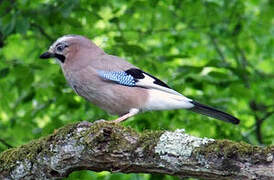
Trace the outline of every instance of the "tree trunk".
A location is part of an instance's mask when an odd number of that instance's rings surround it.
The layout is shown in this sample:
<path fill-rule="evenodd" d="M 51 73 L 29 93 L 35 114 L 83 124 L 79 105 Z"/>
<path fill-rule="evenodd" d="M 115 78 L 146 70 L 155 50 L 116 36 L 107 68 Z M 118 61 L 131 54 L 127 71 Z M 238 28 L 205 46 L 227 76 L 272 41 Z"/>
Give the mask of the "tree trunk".
<path fill-rule="evenodd" d="M 163 131 L 153 131 L 138 133 L 132 129 L 116 124 L 101 120 L 94 123 L 84 122 L 68 125 L 56 131 L 52 134 L 16 148 L 9 149 L 0 154 L 0 179 L 56 179 L 66 177 L 73 171 L 87 169 L 85 170 L 118 172 L 129 173 L 153 173 L 166 174 L 183 177 L 196 177 L 206 179 L 274 179 L 274 165 L 273 160 L 274 146 L 264 148 L 250 145 L 242 142 L 234 142 L 227 140 L 216 140 L 212 139 L 195 137 L 184 133 L 184 130 L 176 130 L 175 132 Z"/>

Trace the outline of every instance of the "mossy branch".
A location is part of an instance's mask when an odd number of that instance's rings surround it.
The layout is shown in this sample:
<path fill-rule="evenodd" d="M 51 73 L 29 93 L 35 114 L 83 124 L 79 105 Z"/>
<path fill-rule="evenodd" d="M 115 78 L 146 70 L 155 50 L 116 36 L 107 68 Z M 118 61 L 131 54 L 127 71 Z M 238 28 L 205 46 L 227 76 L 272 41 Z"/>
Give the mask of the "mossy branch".
<path fill-rule="evenodd" d="M 177 130 L 174 132 L 162 131 L 138 133 L 132 129 L 104 121 L 99 121 L 95 123 L 84 122 L 68 125 L 56 131 L 52 134 L 19 147 L 10 149 L 0 154 L 0 179 L 56 179 L 68 176 L 72 172 L 76 170 L 85 169 L 96 171 L 101 171 L 105 170 L 113 172 L 133 173 L 153 173 L 168 174 L 183 177 L 197 177 L 205 179 L 274 179 L 274 163 L 273 159 L 274 151 L 274 146 L 264 148 L 241 143 L 234 142 L 227 140 L 216 140 L 205 138 L 199 138 L 185 134 L 183 130 Z"/>

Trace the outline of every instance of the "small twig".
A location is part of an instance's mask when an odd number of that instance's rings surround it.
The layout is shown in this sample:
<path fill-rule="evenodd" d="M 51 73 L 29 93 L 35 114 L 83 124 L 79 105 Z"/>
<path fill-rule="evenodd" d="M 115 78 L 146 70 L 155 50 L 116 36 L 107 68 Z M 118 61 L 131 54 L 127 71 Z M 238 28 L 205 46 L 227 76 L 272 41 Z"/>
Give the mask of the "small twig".
<path fill-rule="evenodd" d="M 256 114 L 255 113 L 256 127 L 255 125 L 256 129 L 256 135 L 257 139 L 260 144 L 264 144 L 263 137 L 261 129 L 263 122 L 274 113 L 274 111 L 270 111 L 272 112 L 268 112 L 261 118 Z"/>
<path fill-rule="evenodd" d="M 13 148 L 13 146 L 6 142 L 4 139 L 0 138 L 0 142 L 4 145 L 9 148 Z"/>
<path fill-rule="evenodd" d="M 214 35 L 209 34 L 210 39 L 216 51 L 219 55 L 221 59 L 224 63 L 227 63 L 226 60 L 225 56 L 218 44 L 217 39 L 216 41 L 216 37 L 212 36 Z"/>
<path fill-rule="evenodd" d="M 4 38 L 2 33 L 0 31 L 0 47 L 1 49 L 4 45 Z"/>
<path fill-rule="evenodd" d="M 256 126 L 255 124 L 256 130 L 255 128 L 256 132 L 256 135 L 257 139 L 260 144 L 264 144 L 263 141 L 262 135 L 261 128 L 263 121 L 264 120 L 260 119 L 255 113 Z"/>
<path fill-rule="evenodd" d="M 42 27 L 35 23 L 31 23 L 31 27 L 32 26 L 38 29 L 42 35 L 44 35 L 49 41 L 53 41 L 54 39 L 49 35 L 48 35 Z"/>
<path fill-rule="evenodd" d="M 241 134 L 245 141 L 250 144 L 253 144 L 249 137 L 249 135 L 255 131 L 256 129 L 255 125 L 254 127 L 253 125 L 250 130 L 249 128 L 249 130 L 245 132 L 241 132 Z"/>
<path fill-rule="evenodd" d="M 262 123 L 274 113 L 274 111 L 268 109 L 272 107 L 272 105 L 267 105 L 259 103 L 258 104 L 255 100 L 251 100 L 253 101 L 250 101 L 249 106 L 254 114 L 255 120 L 256 121 L 254 126 L 255 130 L 256 137 L 259 143 L 262 144 L 263 144 L 263 137 L 261 129 Z M 260 117 L 257 113 L 258 112 L 264 113 L 264 116 Z"/>
<path fill-rule="evenodd" d="M 264 121 L 265 120 L 273 114 L 274 114 L 274 111 L 270 111 L 272 112 L 267 112 L 263 118 L 260 119 Z"/>

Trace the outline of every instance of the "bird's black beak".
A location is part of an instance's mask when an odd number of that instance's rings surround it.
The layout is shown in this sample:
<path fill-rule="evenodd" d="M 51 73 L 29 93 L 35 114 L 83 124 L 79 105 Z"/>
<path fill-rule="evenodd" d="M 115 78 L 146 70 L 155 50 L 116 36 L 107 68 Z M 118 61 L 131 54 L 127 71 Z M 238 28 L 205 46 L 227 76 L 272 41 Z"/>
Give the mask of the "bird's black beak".
<path fill-rule="evenodd" d="M 40 56 L 41 59 L 46 59 L 51 58 L 56 56 L 54 54 L 49 52 L 46 52 L 41 55 Z"/>

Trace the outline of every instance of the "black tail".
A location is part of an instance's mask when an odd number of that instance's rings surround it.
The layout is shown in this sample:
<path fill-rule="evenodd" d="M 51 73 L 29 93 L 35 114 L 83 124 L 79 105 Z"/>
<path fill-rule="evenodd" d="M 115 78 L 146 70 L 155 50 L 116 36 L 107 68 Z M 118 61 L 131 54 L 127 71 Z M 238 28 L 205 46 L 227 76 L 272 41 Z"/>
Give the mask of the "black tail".
<path fill-rule="evenodd" d="M 239 124 L 240 120 L 233 116 L 229 114 L 213 108 L 199 103 L 194 101 L 190 102 L 195 105 L 194 106 L 194 107 L 190 109 L 189 110 L 205 115 L 218 119 L 224 121 L 229 122 L 235 124 Z"/>

